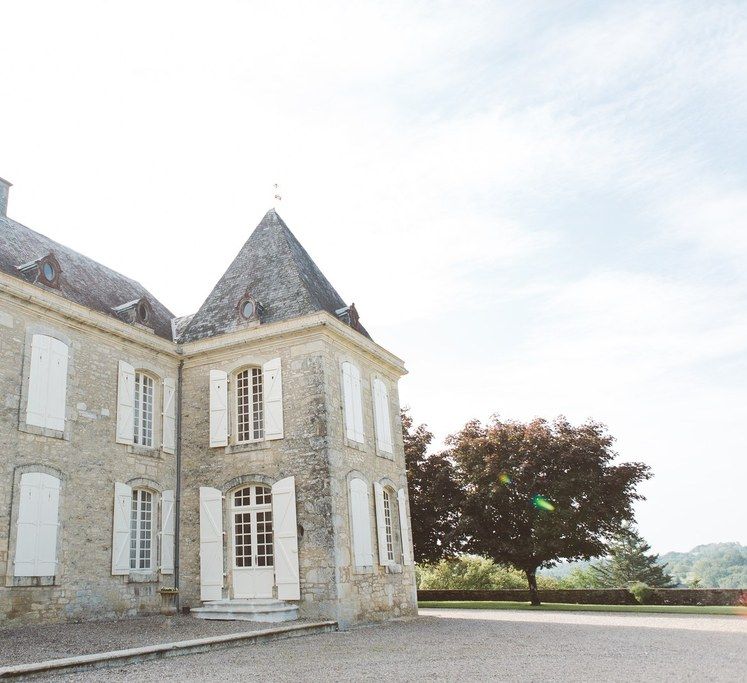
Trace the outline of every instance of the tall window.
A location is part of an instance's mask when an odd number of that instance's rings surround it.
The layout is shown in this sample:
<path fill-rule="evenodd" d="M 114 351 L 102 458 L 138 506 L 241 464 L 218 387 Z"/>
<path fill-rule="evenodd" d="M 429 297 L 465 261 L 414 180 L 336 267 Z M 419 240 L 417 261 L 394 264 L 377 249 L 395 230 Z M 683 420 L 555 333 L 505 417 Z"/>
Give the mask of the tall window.
<path fill-rule="evenodd" d="M 263 439 L 264 429 L 263 402 L 263 384 L 261 368 L 248 368 L 238 374 L 236 383 L 237 391 L 236 401 L 237 409 L 237 442 L 245 442 Z"/>
<path fill-rule="evenodd" d="M 130 539 L 130 570 L 148 570 L 152 569 L 153 496 L 151 492 L 141 489 L 133 489 L 132 494 L 132 501 Z"/>
<path fill-rule="evenodd" d="M 392 512 L 393 506 L 391 493 L 389 489 L 385 489 L 383 498 L 384 502 L 384 517 L 386 541 L 386 551 L 389 561 L 394 562 L 393 528 L 392 523 Z"/>
<path fill-rule="evenodd" d="M 135 375 L 134 406 L 134 443 L 147 447 L 153 447 L 153 418 L 154 396 L 154 380 L 149 376 L 138 371 Z"/>
<path fill-rule="evenodd" d="M 234 550 L 235 568 L 255 567 L 273 567 L 273 559 L 272 495 L 270 487 L 261 485 L 251 485 L 236 491 L 233 496 Z"/>

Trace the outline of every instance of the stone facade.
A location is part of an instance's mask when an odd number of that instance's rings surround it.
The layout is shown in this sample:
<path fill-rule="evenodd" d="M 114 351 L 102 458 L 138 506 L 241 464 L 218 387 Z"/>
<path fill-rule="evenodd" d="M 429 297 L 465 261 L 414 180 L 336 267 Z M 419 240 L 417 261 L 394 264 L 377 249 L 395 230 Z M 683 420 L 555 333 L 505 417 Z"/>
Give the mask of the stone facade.
<path fill-rule="evenodd" d="M 155 574 L 151 577 L 111 576 L 112 512 L 114 482 L 141 482 L 156 491 L 175 487 L 175 457 L 160 450 L 136 451 L 134 447 L 114 443 L 118 361 L 124 358 L 158 376 L 177 375 L 177 354 L 164 343 L 163 351 L 82 324 L 63 312 L 36 306 L 4 293 L 0 301 L 0 434 L 3 454 L 0 465 L 0 619 L 19 623 L 107 617 L 160 611 L 161 603 L 160 587 L 173 585 L 173 577 Z M 49 473 L 61 479 L 57 560 L 59 564 L 53 579 L 19 578 L 13 576 L 13 552 L 15 548 L 20 477 L 24 472 Z M 70 347 L 66 404 L 67 419 L 64 433 L 52 434 L 25 424 L 25 401 L 28 384 L 30 336 L 39 332 L 64 340 Z M 156 422 L 156 440 L 160 437 L 160 421 Z"/>
<path fill-rule="evenodd" d="M 414 614 L 417 602 L 409 525 L 400 525 L 399 506 L 408 504 L 397 382 L 404 371 L 403 362 L 373 342 L 358 322 L 354 306 L 338 315 L 339 297 L 277 216 L 271 211 L 250 239 L 265 240 L 256 248 L 242 252 L 236 262 L 251 270 L 251 253 L 283 264 L 279 276 L 292 280 L 291 290 L 275 283 L 254 282 L 268 319 L 242 320 L 232 300 L 223 311 L 215 297 L 193 317 L 172 320 L 173 339 L 166 339 L 168 311 L 129 281 L 122 281 L 129 301 L 110 307 L 105 289 L 77 295 L 70 270 L 88 267 L 80 256 L 51 249 L 63 272 L 61 290 L 24 280 L 2 263 L 20 260 L 18 254 L 0 254 L 0 435 L 3 446 L 0 475 L 0 620 L 17 623 L 102 618 L 157 612 L 172 601 L 159 591 L 177 586 L 182 610 L 201 605 L 200 524 L 200 486 L 219 490 L 223 495 L 223 598 L 233 598 L 232 521 L 228 503 L 234 490 L 250 484 L 270 485 L 294 476 L 301 617 L 336 619 L 343 625 Z M 226 446 L 211 447 L 210 371 L 228 373 L 229 425 L 236 411 L 235 374 L 246 367 L 261 367 L 278 358 L 282 372 L 282 437 L 239 444 L 232 432 Z M 150 570 L 113 575 L 113 531 L 116 537 L 115 482 L 152 492 L 154 526 L 167 493 L 175 492 L 177 553 L 172 574 L 156 565 Z M 13 576 L 21 478 L 27 472 L 48 473 L 61 482 L 55 576 Z M 69 348 L 64 429 L 57 431 L 26 424 L 32 335 L 56 338 Z M 117 417 L 122 362 L 155 378 L 153 448 L 117 443 Z M 368 514 L 374 561 L 356 568 L 353 550 L 350 479 L 362 479 L 370 491 Z M 364 439 L 362 443 L 346 439 L 341 370 L 344 361 L 353 362 L 360 372 Z M 375 439 L 373 379 L 386 384 L 393 452 L 381 452 Z M 372 487 L 380 484 L 392 492 L 390 559 L 379 562 L 377 530 L 381 522 Z M 162 416 L 162 379 L 177 379 L 175 449 L 161 447 L 166 417 Z M 149 321 L 126 318 L 122 308 L 145 300 L 158 319 L 148 328 Z M 0 216 L 13 232 L 14 248 L 23 227 Z M 163 529 L 157 528 L 155 557 L 161 558 Z M 284 304 L 293 299 L 293 315 L 283 316 Z M 35 243 L 31 255 L 49 247 Z M 230 285 L 246 298 L 243 286 Z"/>

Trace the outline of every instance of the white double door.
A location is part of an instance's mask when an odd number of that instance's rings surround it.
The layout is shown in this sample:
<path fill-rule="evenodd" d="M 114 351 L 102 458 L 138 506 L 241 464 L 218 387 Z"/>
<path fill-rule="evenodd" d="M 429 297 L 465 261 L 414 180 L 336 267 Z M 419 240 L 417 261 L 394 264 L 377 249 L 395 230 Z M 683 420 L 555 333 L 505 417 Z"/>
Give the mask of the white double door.
<path fill-rule="evenodd" d="M 300 600 L 300 591 L 295 486 L 295 477 L 289 476 L 276 482 L 270 487 L 263 484 L 247 484 L 227 495 L 225 502 L 221 490 L 210 487 L 199 487 L 200 507 L 200 596 L 203 601 L 221 600 L 227 597 L 244 599 L 273 597 L 273 590 L 279 600 Z M 224 536 L 224 510 L 229 528 Z M 227 574 L 231 577 L 227 586 L 225 582 Z"/>
<path fill-rule="evenodd" d="M 232 569 L 232 597 L 239 599 L 272 598 L 274 582 L 274 556 L 272 494 L 270 486 L 252 485 L 241 488 L 233 493 L 231 499 L 232 547 L 233 564 Z"/>

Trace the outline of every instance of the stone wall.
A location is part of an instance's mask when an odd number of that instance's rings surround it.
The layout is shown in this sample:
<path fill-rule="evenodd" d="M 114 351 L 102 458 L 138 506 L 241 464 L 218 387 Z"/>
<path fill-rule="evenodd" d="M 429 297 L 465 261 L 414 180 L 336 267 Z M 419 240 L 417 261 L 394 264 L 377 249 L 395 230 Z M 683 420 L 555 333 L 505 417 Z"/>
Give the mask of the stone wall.
<path fill-rule="evenodd" d="M 299 559 L 302 600 L 300 614 L 305 617 L 335 617 L 337 610 L 337 596 L 334 578 L 334 551 L 331 524 L 331 499 L 327 452 L 327 440 L 321 341 L 306 337 L 281 337 L 249 345 L 240 345 L 233 351 L 219 350 L 214 354 L 200 354 L 186 360 L 183 373 L 182 490 L 181 514 L 180 586 L 182 608 L 199 605 L 199 486 L 208 486 L 220 489 L 226 494 L 240 485 L 253 482 L 271 484 L 285 477 L 294 476 L 296 481 L 296 503 L 299 532 Z M 233 434 L 229 439 L 229 447 L 209 448 L 209 375 L 211 368 L 229 372 L 229 414 L 233 414 L 232 398 L 235 372 L 249 365 L 259 366 L 276 357 L 281 357 L 284 417 L 284 439 L 237 445 Z M 231 524 L 224 504 L 224 569 L 226 576 L 224 596 L 231 597 Z"/>
<path fill-rule="evenodd" d="M 337 618 L 343 623 L 376 621 L 397 616 L 410 616 L 417 613 L 414 564 L 404 565 L 398 556 L 395 566 L 389 567 L 379 565 L 373 482 L 389 485 L 395 490 L 407 487 L 398 391 L 398 374 L 375 357 L 338 340 L 327 342 L 325 361 L 328 413 L 329 457 L 333 499 L 333 519 L 336 547 L 337 582 L 340 599 L 340 612 Z M 373 553 L 373 567 L 355 567 L 353 555 L 348 486 L 351 476 L 358 476 L 368 483 L 370 498 L 370 517 Z M 345 433 L 341 377 L 341 366 L 344 361 L 352 362 L 358 367 L 361 377 L 364 424 L 364 444 L 347 440 Z M 388 387 L 394 454 L 385 454 L 378 449 L 375 437 L 372 381 L 375 376 L 382 379 Z M 397 511 L 393 511 L 395 534 L 394 545 L 397 549 L 401 543 Z M 412 541 L 408 536 L 407 542 L 412 556 Z"/>
<path fill-rule="evenodd" d="M 645 603 L 655 605 L 707 605 L 712 606 L 747 605 L 747 589 L 658 589 L 654 588 Z M 632 593 L 626 589 L 561 589 L 557 590 L 539 590 L 541 602 L 554 603 L 617 605 L 638 604 Z M 528 602 L 530 598 L 529 591 L 520 589 L 506 589 L 504 590 L 418 590 L 418 599 L 422 601 L 507 601 Z"/>
<path fill-rule="evenodd" d="M 135 452 L 134 448 L 115 443 L 118 361 L 122 359 L 163 376 L 177 377 L 176 354 L 162 353 L 81 324 L 51 310 L 44 310 L 4 295 L 0 302 L 0 467 L 0 621 L 12 619 L 15 623 L 87 619 L 158 612 L 161 608 L 160 587 L 173 585 L 173 576 L 129 577 L 111 575 L 111 556 L 114 483 L 147 480 L 155 491 L 175 488 L 175 457 L 157 449 Z M 61 479 L 59 514 L 57 569 L 54 580 L 17 579 L 13 573 L 20 476 L 28 471 L 43 471 Z M 69 345 L 65 432 L 53 434 L 25 424 L 25 416 L 31 334 L 37 332 L 59 337 Z M 160 385 L 156 390 L 156 439 L 160 439 Z"/>

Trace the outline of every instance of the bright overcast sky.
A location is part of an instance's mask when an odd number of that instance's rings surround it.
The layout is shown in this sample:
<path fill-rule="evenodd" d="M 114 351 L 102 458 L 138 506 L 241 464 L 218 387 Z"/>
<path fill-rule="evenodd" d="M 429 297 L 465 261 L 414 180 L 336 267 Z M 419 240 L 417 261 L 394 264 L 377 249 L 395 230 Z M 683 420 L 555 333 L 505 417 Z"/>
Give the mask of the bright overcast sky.
<path fill-rule="evenodd" d="M 442 439 L 472 418 L 592 417 L 610 426 L 622 458 L 646 461 L 656 473 L 637 512 L 642 532 L 659 551 L 683 550 L 708 541 L 747 541 L 747 448 L 747 7 L 746 3 L 455 2 L 361 3 L 201 2 L 44 2 L 4 0 L 0 6 L 0 175 L 13 182 L 8 215 L 140 281 L 177 315 L 194 313 L 271 203 L 272 183 L 282 184 L 280 213 L 346 301 L 354 301 L 373 338 L 406 360 L 410 373 L 401 383 L 401 400 Z"/>

